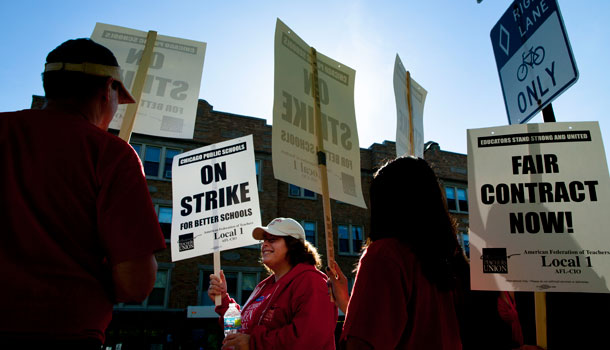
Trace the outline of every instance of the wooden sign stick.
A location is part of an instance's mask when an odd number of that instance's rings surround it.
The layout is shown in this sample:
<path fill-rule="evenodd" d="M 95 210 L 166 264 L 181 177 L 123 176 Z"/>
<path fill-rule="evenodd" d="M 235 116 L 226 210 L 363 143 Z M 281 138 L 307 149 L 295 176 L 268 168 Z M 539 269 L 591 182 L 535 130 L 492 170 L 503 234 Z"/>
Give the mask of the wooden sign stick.
<path fill-rule="evenodd" d="M 542 349 L 547 349 L 547 323 L 546 300 L 546 292 L 534 292 L 535 300 L 535 314 L 536 336 L 536 342 L 538 346 L 544 348 Z"/>
<path fill-rule="evenodd" d="M 217 250 L 213 252 L 213 263 L 214 273 L 220 280 L 220 252 L 221 251 Z M 215 298 L 215 305 L 217 306 L 221 305 L 221 301 L 222 297 L 221 295 L 216 295 Z"/>
<path fill-rule="evenodd" d="M 120 138 L 129 143 L 135 122 L 137 111 L 139 106 L 142 93 L 147 74 L 152 58 L 153 51 L 157 36 L 157 31 L 149 31 L 147 36 L 146 43 L 142 56 L 139 63 L 131 93 L 136 102 L 128 105 L 124 116 L 119 134 Z"/>
<path fill-rule="evenodd" d="M 414 156 L 414 134 L 412 110 L 411 95 L 410 73 L 408 70 L 406 73 L 406 86 L 407 102 L 409 122 L 409 135 L 410 151 L 410 155 Z"/>
<path fill-rule="evenodd" d="M 546 292 L 534 292 L 535 302 L 535 313 L 536 335 L 536 344 L 544 349 L 547 349 L 547 317 L 546 296 Z M 542 110 L 543 118 L 543 122 L 556 122 L 554 112 L 551 103 Z"/>
<path fill-rule="evenodd" d="M 315 48 L 310 47 L 310 62 L 313 75 L 313 81 L 312 81 L 314 101 L 314 121 L 316 137 L 316 144 L 318 160 L 318 167 L 319 169 L 322 189 L 325 230 L 325 235 L 327 258 L 327 263 L 333 274 L 337 275 L 334 266 L 334 248 L 331 211 L 328 184 L 328 179 L 326 163 L 326 154 L 323 145 L 323 140 L 321 120 L 321 112 L 318 79 L 317 56 Z M 331 292 L 331 300 L 334 299 Z"/>

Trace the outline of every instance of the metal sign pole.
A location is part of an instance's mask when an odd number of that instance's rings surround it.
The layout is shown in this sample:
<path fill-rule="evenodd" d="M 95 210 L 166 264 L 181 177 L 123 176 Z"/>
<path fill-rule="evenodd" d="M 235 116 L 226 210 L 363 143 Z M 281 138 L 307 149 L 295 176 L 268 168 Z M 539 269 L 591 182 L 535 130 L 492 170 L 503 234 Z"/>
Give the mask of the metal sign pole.
<path fill-rule="evenodd" d="M 553 108 L 551 103 L 550 103 L 542 110 L 543 120 L 545 122 L 556 122 L 556 121 Z"/>

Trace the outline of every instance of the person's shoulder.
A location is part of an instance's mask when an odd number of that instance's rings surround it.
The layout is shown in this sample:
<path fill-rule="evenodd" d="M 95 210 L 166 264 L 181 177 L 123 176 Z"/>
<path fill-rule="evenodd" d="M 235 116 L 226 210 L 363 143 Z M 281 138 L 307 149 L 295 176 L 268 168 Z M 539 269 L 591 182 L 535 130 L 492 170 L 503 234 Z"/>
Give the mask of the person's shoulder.
<path fill-rule="evenodd" d="M 22 118 L 29 115 L 33 115 L 42 114 L 41 110 L 27 109 L 23 110 L 15 111 L 0 112 L 0 118 L 6 119 L 11 118 Z"/>
<path fill-rule="evenodd" d="M 315 266 L 309 264 L 303 263 L 298 263 L 293 269 L 295 273 L 291 280 L 298 280 L 301 282 L 305 281 L 308 283 L 321 283 L 326 285 L 327 276 L 316 268 Z"/>
<path fill-rule="evenodd" d="M 374 261 L 380 264 L 395 264 L 399 262 L 409 261 L 410 259 L 414 259 L 415 257 L 410 248 L 407 244 L 395 238 L 383 238 L 370 243 L 363 254 L 362 261 L 369 262 Z"/>
<path fill-rule="evenodd" d="M 129 158 L 139 158 L 129 143 L 115 135 L 107 131 L 102 130 L 92 125 L 95 130 L 93 132 L 95 133 L 102 139 L 106 149 L 106 152 L 109 152 L 115 156 L 125 156 Z"/>
<path fill-rule="evenodd" d="M 125 149 L 129 149 L 133 148 L 129 145 L 129 143 L 117 136 L 107 131 L 102 130 L 98 128 L 95 128 L 98 130 L 102 133 L 107 140 L 107 142 L 115 147 Z"/>
<path fill-rule="evenodd" d="M 372 242 L 367 246 L 366 253 L 369 254 L 374 254 L 383 255 L 394 254 L 399 255 L 410 254 L 411 250 L 409 246 L 403 242 L 396 238 L 383 238 Z"/>

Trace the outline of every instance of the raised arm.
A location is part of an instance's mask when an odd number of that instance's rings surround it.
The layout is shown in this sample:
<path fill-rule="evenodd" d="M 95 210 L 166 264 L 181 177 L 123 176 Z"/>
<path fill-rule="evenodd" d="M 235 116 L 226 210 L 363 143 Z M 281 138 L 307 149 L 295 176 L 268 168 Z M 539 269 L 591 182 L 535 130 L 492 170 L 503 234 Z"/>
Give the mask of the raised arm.
<path fill-rule="evenodd" d="M 334 270 L 336 271 L 337 275 L 334 275 L 329 267 L 326 268 L 326 273 L 328 276 L 328 282 L 331 286 L 336 306 L 344 313 L 346 313 L 347 307 L 349 302 L 348 283 L 346 276 L 343 273 L 336 261 L 333 261 Z"/>

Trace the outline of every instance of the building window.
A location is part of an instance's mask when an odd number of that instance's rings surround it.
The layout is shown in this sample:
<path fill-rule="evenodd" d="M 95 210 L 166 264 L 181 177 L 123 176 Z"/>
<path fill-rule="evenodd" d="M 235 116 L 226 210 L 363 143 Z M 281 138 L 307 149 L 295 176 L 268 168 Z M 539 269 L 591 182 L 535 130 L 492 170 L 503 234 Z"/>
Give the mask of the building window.
<path fill-rule="evenodd" d="M 140 153 L 141 155 L 142 145 L 138 144 L 130 144 L 140 158 L 141 158 Z"/>
<path fill-rule="evenodd" d="M 146 300 L 147 306 L 152 307 L 152 306 L 161 307 L 166 307 L 167 303 L 166 299 L 168 295 L 169 279 L 169 270 L 162 269 L 157 272 L 155 283 L 152 291 Z"/>
<path fill-rule="evenodd" d="M 159 223 L 165 239 L 169 241 L 171 233 L 172 211 L 172 207 L 164 206 L 158 206 L 157 210 Z"/>
<path fill-rule="evenodd" d="M 170 288 L 171 274 L 174 264 L 159 262 L 154 286 L 149 296 L 141 303 L 119 303 L 116 308 L 132 309 L 152 309 L 167 308 L 169 299 L 169 292 Z"/>
<path fill-rule="evenodd" d="M 131 144 L 131 145 L 139 156 L 143 164 L 145 174 L 147 178 L 168 179 L 172 179 L 172 166 L 173 158 L 183 151 L 179 149 L 168 148 L 163 146 L 157 146 L 142 144 Z"/>
<path fill-rule="evenodd" d="M 358 225 L 338 225 L 338 242 L 339 254 L 354 255 L 360 253 L 362 247 L 363 237 L 363 227 Z"/>
<path fill-rule="evenodd" d="M 223 266 L 223 269 L 227 284 L 227 292 L 238 304 L 243 306 L 248 299 L 258 283 L 261 279 L 262 268 L 246 267 L 235 267 Z M 198 304 L 205 306 L 214 306 L 214 302 L 210 300 L 207 292 L 209 285 L 209 278 L 210 274 L 213 274 L 213 267 L 209 266 L 205 266 L 200 269 L 200 284 L 199 289 L 200 291 Z"/>
<path fill-rule="evenodd" d="M 176 149 L 167 149 L 166 147 L 165 151 L 164 160 L 165 158 L 165 163 L 163 173 L 163 178 L 167 179 L 171 179 L 172 177 L 172 168 L 173 158 L 177 155 L 181 153 L 181 151 Z"/>
<path fill-rule="evenodd" d="M 469 237 L 468 233 L 464 232 L 458 232 L 459 242 L 463 249 L 467 257 L 469 257 L 469 252 L 470 254 L 469 247 Z"/>
<path fill-rule="evenodd" d="M 316 240 L 317 234 L 316 235 L 317 230 L 316 229 L 316 222 L 310 221 L 301 221 L 301 225 L 303 226 L 305 232 L 305 236 L 306 240 L 310 242 L 314 247 L 317 246 Z"/>
<path fill-rule="evenodd" d="M 289 185 L 289 197 L 298 198 L 311 199 L 315 200 L 317 197 L 316 193 L 312 191 L 290 184 Z"/>
<path fill-rule="evenodd" d="M 256 179 L 259 192 L 263 190 L 262 183 L 262 160 L 258 159 L 256 161 L 255 159 L 256 175 Z"/>
<path fill-rule="evenodd" d="M 445 190 L 447 202 L 447 206 L 450 212 L 468 213 L 467 189 L 466 188 L 451 186 L 445 186 Z"/>
<path fill-rule="evenodd" d="M 143 162 L 144 167 L 144 171 L 147 176 L 158 177 L 159 173 L 161 158 L 161 147 L 148 146 L 143 149 L 144 155 Z"/>

